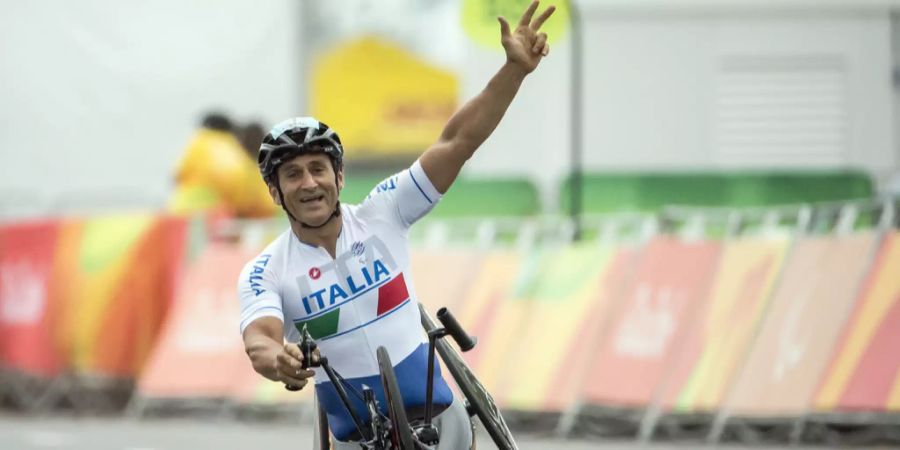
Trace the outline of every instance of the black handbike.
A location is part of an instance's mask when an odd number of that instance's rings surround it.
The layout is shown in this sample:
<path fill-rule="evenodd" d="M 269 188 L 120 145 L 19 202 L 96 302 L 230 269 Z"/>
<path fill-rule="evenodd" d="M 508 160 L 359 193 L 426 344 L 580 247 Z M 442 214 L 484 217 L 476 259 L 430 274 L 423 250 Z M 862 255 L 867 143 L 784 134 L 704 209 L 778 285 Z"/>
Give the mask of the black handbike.
<path fill-rule="evenodd" d="M 465 398 L 466 409 L 470 417 L 477 415 L 499 450 L 516 450 L 517 446 L 492 398 L 456 351 L 442 338 L 450 335 L 463 352 L 473 349 L 477 340 L 467 334 L 446 307 L 439 310 L 436 316 L 444 327 L 438 328 L 420 304 L 421 319 L 429 340 L 426 397 L 423 419 L 409 422 L 394 369 L 387 351 L 384 347 L 377 347 L 376 356 L 385 397 L 387 414 L 381 412 L 374 391 L 365 385 L 360 392 L 331 367 L 326 356 L 322 355 L 310 366 L 322 368 L 335 388 L 341 402 L 353 421 L 359 438 L 358 442 L 362 450 L 411 450 L 436 448 L 440 439 L 439 433 L 433 422 L 433 377 L 435 352 L 439 354 Z M 304 356 L 303 367 L 308 369 L 317 345 L 304 327 L 301 331 L 301 340 L 298 345 Z M 320 450 L 329 449 L 330 435 L 324 410 L 318 406 L 318 430 Z M 347 390 L 366 405 L 366 418 L 360 417 L 351 405 Z"/>

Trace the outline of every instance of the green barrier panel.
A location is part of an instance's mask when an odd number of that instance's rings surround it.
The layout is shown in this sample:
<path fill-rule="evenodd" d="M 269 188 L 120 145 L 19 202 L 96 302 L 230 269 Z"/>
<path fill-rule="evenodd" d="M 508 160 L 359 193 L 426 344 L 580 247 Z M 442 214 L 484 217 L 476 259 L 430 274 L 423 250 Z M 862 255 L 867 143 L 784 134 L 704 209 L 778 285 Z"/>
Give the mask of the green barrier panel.
<path fill-rule="evenodd" d="M 851 170 L 835 171 L 693 172 L 665 173 L 586 173 L 583 179 L 583 211 L 591 213 L 632 212 L 657 212 L 665 206 L 676 204 L 681 205 L 715 207 L 743 207 L 845 200 L 871 197 L 875 191 L 871 177 L 864 172 Z M 571 180 L 567 178 L 562 184 L 560 191 L 560 203 L 563 211 L 571 211 Z"/>
<path fill-rule="evenodd" d="M 538 214 L 541 208 L 537 189 L 529 180 L 516 178 L 501 179 L 459 178 L 430 214 L 429 217 L 439 217 L 446 218 L 480 216 L 525 216 Z M 345 179 L 345 186 L 341 193 L 342 202 L 349 204 L 356 204 L 364 200 L 375 186 L 393 173 L 354 173 Z"/>
<path fill-rule="evenodd" d="M 363 201 L 374 188 L 377 185 L 389 176 L 393 174 L 393 172 L 360 173 L 352 172 L 345 178 L 345 185 L 340 194 L 341 202 L 347 204 L 357 204 Z"/>
<path fill-rule="evenodd" d="M 525 216 L 538 214 L 541 210 L 538 193 L 536 187 L 528 181 L 523 179 L 470 179 L 462 178 L 457 180 L 431 214 L 435 217 L 494 216 Z"/>
<path fill-rule="evenodd" d="M 775 204 L 789 204 L 846 200 L 871 197 L 875 191 L 871 178 L 863 172 L 778 172 L 733 174 L 729 183 L 730 206 L 763 206 Z"/>

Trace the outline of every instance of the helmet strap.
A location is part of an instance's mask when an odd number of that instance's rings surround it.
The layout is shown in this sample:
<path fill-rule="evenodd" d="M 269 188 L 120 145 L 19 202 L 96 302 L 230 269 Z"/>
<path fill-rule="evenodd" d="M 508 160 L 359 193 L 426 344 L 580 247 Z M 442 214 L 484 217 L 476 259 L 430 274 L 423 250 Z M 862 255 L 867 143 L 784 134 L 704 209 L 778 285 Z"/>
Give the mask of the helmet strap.
<path fill-rule="evenodd" d="M 335 209 L 326 221 L 319 225 L 310 225 L 306 223 L 297 221 L 303 228 L 312 229 L 318 229 L 323 227 L 329 223 L 332 219 L 340 215 L 340 202 L 338 202 Z"/>

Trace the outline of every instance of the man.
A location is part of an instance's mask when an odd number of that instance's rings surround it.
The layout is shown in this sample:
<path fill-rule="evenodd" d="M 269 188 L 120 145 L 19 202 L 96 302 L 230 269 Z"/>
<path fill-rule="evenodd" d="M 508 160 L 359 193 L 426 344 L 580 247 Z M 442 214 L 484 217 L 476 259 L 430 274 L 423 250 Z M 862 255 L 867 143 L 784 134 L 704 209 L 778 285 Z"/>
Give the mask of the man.
<path fill-rule="evenodd" d="M 358 448 L 352 441 L 359 438 L 331 383 L 321 372 L 301 369 L 302 356 L 296 344 L 304 325 L 335 369 L 357 390 L 369 385 L 383 399 L 375 354 L 376 347 L 385 346 L 394 365 L 405 405 L 413 417 L 421 416 L 427 375 L 427 345 L 422 332 L 415 293 L 409 277 L 410 259 L 406 240 L 408 227 L 429 211 L 452 184 L 464 164 L 497 126 L 523 81 L 549 52 L 546 34 L 538 31 L 555 9 L 551 6 L 535 18 L 538 1 L 532 2 L 513 31 L 503 17 L 498 18 L 506 61 L 482 92 L 452 116 L 438 140 L 410 168 L 385 180 L 359 205 L 340 205 L 339 194 L 343 181 L 341 141 L 332 129 L 312 118 L 294 118 L 276 125 L 263 141 L 258 162 L 274 202 L 285 210 L 291 227 L 242 270 L 238 285 L 242 308 L 240 325 L 246 350 L 256 371 L 267 378 L 302 389 L 315 374 L 317 399 L 326 412 L 336 448 Z M 472 428 L 461 399 L 456 400 L 438 370 L 434 375 L 435 421 L 440 430 L 440 449 L 471 448 Z M 366 416 L 361 402 L 354 403 L 362 418 Z"/>

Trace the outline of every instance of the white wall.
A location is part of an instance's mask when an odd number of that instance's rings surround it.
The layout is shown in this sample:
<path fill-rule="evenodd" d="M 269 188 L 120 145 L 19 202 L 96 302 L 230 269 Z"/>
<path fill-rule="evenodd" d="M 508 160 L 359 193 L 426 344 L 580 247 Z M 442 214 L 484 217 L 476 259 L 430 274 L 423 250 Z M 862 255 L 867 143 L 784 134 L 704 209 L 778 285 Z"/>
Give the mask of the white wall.
<path fill-rule="evenodd" d="M 291 0 L 274 0 L 263 3 L 234 0 L 174 1 L 42 0 L 5 2 L 0 20 L 0 107 L 0 204 L 6 211 L 77 210 L 129 205 L 162 205 L 168 194 L 172 170 L 201 114 L 211 108 L 219 108 L 242 119 L 259 118 L 269 122 L 293 113 L 302 102 L 303 86 L 298 74 L 299 55 L 297 5 Z"/>
<path fill-rule="evenodd" d="M 584 65 L 584 136 L 585 164 L 589 170 L 657 170 L 795 167 L 858 167 L 870 170 L 880 181 L 899 166 L 893 127 L 896 122 L 892 106 L 890 28 L 889 9 L 878 2 L 833 2 L 829 8 L 808 7 L 801 2 L 783 2 L 781 7 L 766 3 L 731 2 L 741 7 L 709 6 L 716 2 L 622 2 L 597 0 L 585 6 Z M 764 140 L 771 138 L 781 141 L 738 159 L 720 152 L 727 124 L 722 124 L 720 91 L 726 75 L 722 68 L 729 61 L 753 58 L 766 62 L 806 58 L 834 62 L 838 84 L 835 92 L 826 93 L 834 107 L 840 107 L 839 118 L 813 124 L 813 136 L 802 136 L 802 126 L 784 131 L 776 116 L 767 121 L 765 137 L 751 131 L 737 138 Z M 468 167 L 470 173 L 492 174 L 506 172 L 533 173 L 546 188 L 554 188 L 567 169 L 569 137 L 568 94 L 568 36 L 564 42 L 555 43 L 554 54 L 524 87 L 504 122 Z M 469 46 L 470 70 L 465 71 L 465 96 L 475 95 L 497 64 L 498 57 Z M 804 138 L 803 144 L 816 145 L 822 138 L 814 133 L 835 135 L 834 141 L 810 156 L 790 152 L 790 143 Z"/>

